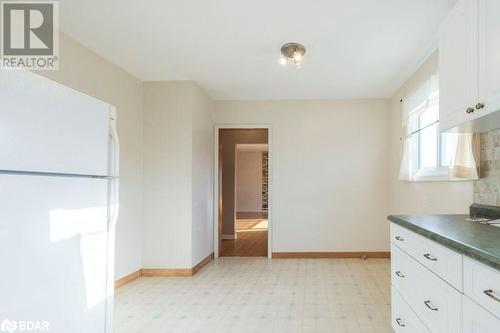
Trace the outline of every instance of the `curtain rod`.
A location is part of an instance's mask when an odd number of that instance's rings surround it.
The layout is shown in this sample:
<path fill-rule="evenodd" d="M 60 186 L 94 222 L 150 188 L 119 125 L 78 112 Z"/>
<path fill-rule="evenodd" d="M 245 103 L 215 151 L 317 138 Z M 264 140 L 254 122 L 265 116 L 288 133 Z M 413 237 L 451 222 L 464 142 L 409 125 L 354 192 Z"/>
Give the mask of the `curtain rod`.
<path fill-rule="evenodd" d="M 436 120 L 436 121 L 429 124 L 412 132 L 405 136 L 405 140 L 406 139 L 419 132 L 429 127 L 438 123 L 439 123 L 439 120 Z"/>

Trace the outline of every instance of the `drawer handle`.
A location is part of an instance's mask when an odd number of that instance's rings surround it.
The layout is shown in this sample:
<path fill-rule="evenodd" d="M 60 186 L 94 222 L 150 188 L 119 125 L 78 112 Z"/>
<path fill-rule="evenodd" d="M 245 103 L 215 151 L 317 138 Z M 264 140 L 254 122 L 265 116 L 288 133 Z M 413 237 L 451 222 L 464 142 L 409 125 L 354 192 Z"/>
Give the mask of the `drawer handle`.
<path fill-rule="evenodd" d="M 423 255 L 426 259 L 427 259 L 431 261 L 435 261 L 439 260 L 437 258 L 432 256 L 428 253 Z"/>
<path fill-rule="evenodd" d="M 396 236 L 395 239 L 399 241 L 404 241 L 404 238 L 400 237 L 401 236 Z"/>
<path fill-rule="evenodd" d="M 487 290 L 482 291 L 486 294 L 489 297 L 498 302 L 500 302 L 500 298 L 498 298 L 498 297 L 494 295 L 494 291 L 491 289 Z"/>
<path fill-rule="evenodd" d="M 398 325 L 402 327 L 405 327 L 406 325 L 402 323 L 402 322 L 401 318 L 396 318 L 396 320 L 395 320 Z"/>
<path fill-rule="evenodd" d="M 438 311 L 438 308 L 437 308 L 433 306 L 432 305 L 430 301 L 431 300 L 426 300 L 428 301 L 424 301 L 424 303 L 430 310 L 434 311 Z"/>
<path fill-rule="evenodd" d="M 400 277 L 403 278 L 406 276 L 404 275 L 399 271 L 396 271 L 395 274 Z"/>

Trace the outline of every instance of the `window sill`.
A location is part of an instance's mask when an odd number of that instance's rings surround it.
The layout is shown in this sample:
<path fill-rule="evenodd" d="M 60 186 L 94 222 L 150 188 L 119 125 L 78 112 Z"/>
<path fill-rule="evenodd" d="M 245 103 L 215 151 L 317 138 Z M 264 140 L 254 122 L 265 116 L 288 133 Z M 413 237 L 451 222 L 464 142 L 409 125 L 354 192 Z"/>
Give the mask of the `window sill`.
<path fill-rule="evenodd" d="M 458 181 L 472 181 L 472 180 L 461 178 L 454 177 L 450 177 L 447 168 L 439 169 L 420 170 L 414 174 L 410 182 L 444 182 L 453 181 L 451 182 Z"/>

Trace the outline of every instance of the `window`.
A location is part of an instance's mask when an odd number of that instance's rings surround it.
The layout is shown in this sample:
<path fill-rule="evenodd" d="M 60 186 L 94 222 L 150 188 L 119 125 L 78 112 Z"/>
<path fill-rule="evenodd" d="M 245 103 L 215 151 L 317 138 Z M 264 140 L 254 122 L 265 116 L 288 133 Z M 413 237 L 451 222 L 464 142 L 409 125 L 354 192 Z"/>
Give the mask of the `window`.
<path fill-rule="evenodd" d="M 458 134 L 454 133 L 439 133 L 439 96 L 438 79 L 437 75 L 433 75 L 428 81 L 403 100 L 403 125 L 406 130 L 405 145 L 405 154 L 401 171 L 404 175 L 403 178 L 411 181 L 434 180 L 447 180 L 452 178 L 449 175 L 449 170 L 454 162 L 457 149 Z"/>

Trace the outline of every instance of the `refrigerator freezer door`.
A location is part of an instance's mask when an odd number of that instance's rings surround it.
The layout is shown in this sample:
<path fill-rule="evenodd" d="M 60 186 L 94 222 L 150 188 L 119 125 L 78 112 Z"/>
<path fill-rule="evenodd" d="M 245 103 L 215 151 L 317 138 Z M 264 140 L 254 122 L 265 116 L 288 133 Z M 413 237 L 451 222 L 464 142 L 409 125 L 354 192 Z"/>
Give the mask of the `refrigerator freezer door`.
<path fill-rule="evenodd" d="M 0 175 L 0 260 L 4 272 L 0 278 L 0 313 L 2 317 L 11 320 L 48 321 L 51 333 L 104 333 L 106 324 L 106 302 L 112 302 L 112 292 L 106 299 L 108 226 L 107 219 L 107 180 L 101 179 L 7 175 Z"/>
<path fill-rule="evenodd" d="M 95 175 L 107 175 L 108 142 L 109 132 L 109 105 L 99 100 L 81 93 L 43 77 L 28 71 L 0 71 L 0 170 L 27 171 Z"/>

